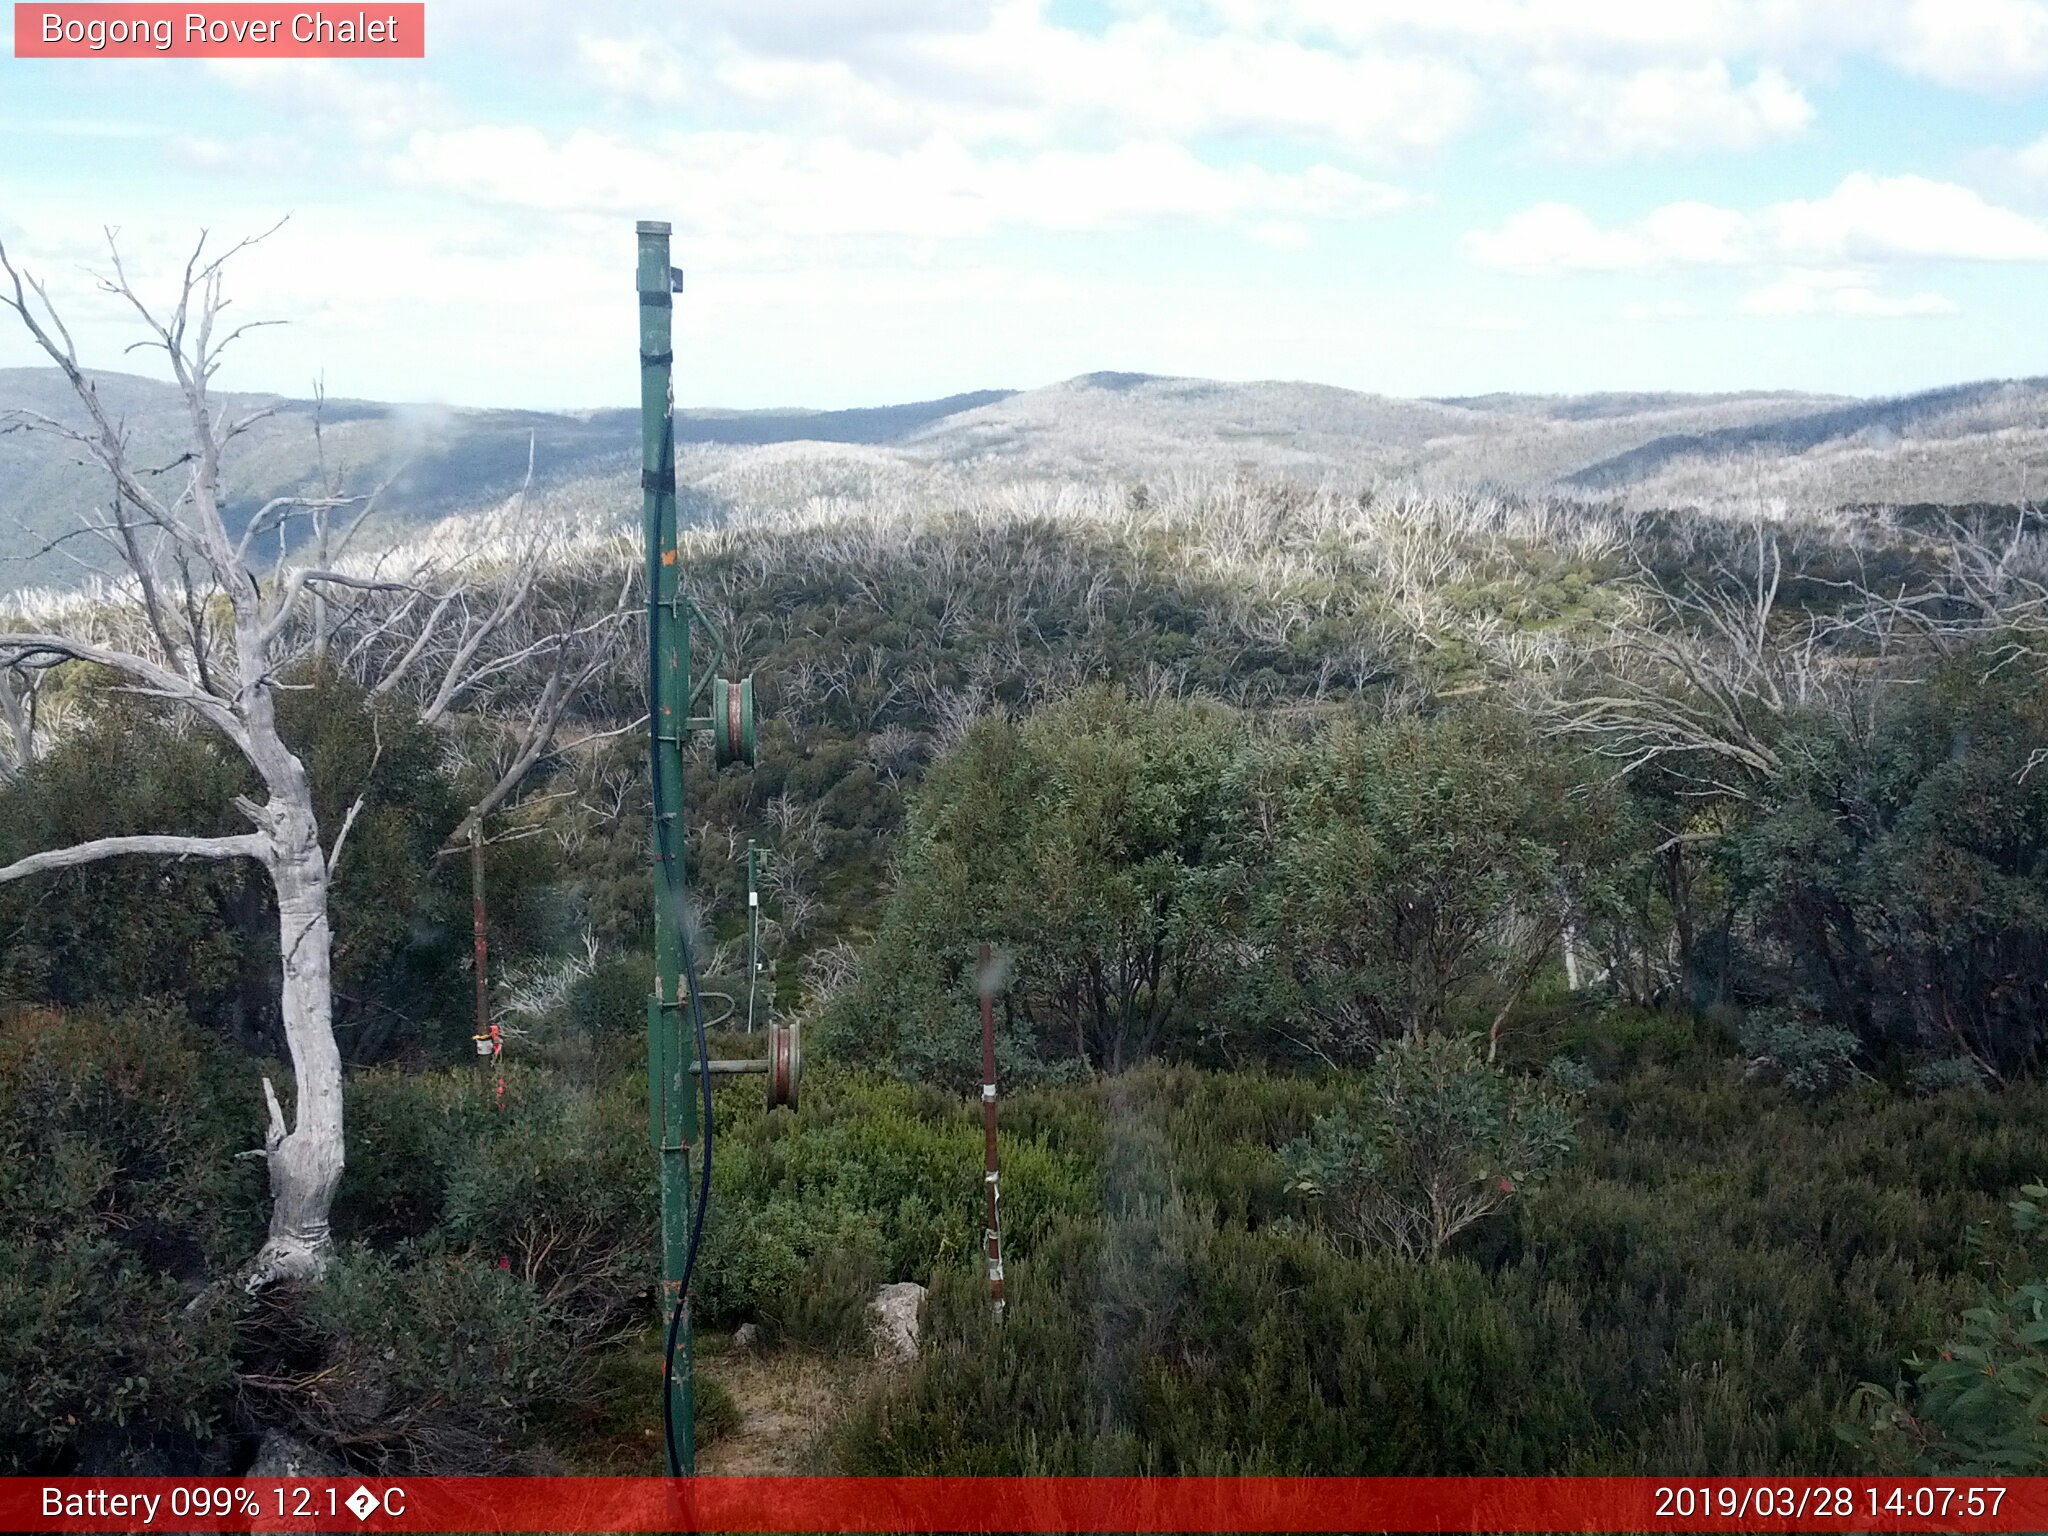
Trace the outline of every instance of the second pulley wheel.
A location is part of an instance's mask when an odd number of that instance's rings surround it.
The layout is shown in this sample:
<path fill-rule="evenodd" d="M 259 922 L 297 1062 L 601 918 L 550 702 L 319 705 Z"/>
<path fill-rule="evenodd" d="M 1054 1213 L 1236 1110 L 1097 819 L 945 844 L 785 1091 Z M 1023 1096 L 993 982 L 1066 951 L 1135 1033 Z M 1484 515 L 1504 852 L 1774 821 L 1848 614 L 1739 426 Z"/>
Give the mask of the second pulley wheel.
<path fill-rule="evenodd" d="M 711 717 L 715 760 L 720 767 L 736 763 L 752 767 L 756 763 L 757 745 L 752 676 L 748 675 L 736 682 L 721 678 L 713 679 Z"/>

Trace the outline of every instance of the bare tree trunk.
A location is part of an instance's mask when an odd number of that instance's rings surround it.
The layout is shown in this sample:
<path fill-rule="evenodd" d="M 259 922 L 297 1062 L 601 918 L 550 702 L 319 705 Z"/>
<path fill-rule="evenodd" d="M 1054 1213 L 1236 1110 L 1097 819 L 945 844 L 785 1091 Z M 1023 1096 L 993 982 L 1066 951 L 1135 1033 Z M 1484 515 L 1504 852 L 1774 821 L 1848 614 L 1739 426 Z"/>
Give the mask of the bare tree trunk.
<path fill-rule="evenodd" d="M 1563 960 L 1568 991 L 1574 993 L 1581 989 L 1581 974 L 1578 959 L 1577 933 L 1568 902 L 1563 909 L 1560 934 Z"/>
<path fill-rule="evenodd" d="M 279 1280 L 312 1278 L 323 1272 L 332 1249 L 328 1218 L 344 1165 L 343 1093 L 340 1054 L 332 1029 L 331 938 L 329 911 L 330 859 L 324 850 L 305 766 L 277 734 L 272 696 L 260 685 L 269 657 L 258 615 L 244 612 L 237 623 L 237 658 L 241 666 L 245 754 L 265 783 L 269 799 L 261 806 L 242 801 L 241 808 L 267 837 L 264 861 L 277 898 L 281 963 L 281 1023 L 294 1075 L 294 1123 L 288 1127 L 268 1079 L 263 1083 L 270 1117 L 265 1145 L 274 1203 L 268 1237 L 244 1283 L 251 1293 Z M 339 858 L 354 812 L 335 837 L 333 854 Z"/>
<path fill-rule="evenodd" d="M 282 1022 L 295 1080 L 294 1124 L 288 1128 L 268 1077 L 263 1084 L 270 1117 L 266 1146 L 273 1203 L 267 1241 L 254 1262 L 244 1287 L 253 1292 L 278 1281 L 311 1278 L 322 1272 L 333 1250 L 328 1218 L 344 1167 L 344 1132 L 341 1060 L 331 1025 L 331 938 L 328 915 L 328 868 L 308 814 L 283 820 L 302 824 L 305 835 L 292 846 L 276 849 L 268 862 L 278 904 L 283 967 Z"/>

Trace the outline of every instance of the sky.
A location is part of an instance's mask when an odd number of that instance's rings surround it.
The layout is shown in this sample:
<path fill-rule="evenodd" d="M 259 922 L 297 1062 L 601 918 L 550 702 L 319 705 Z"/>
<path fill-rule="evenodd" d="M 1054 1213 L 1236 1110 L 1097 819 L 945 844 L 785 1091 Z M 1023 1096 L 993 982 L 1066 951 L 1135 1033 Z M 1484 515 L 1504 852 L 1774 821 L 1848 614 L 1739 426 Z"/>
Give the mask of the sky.
<path fill-rule="evenodd" d="M 160 295 L 203 229 L 215 243 L 278 228 L 228 268 L 236 317 L 285 322 L 243 336 L 218 380 L 229 388 L 370 398 L 555 409 L 627 405 L 635 398 L 634 220 L 668 219 L 688 285 L 676 312 L 679 404 L 840 407 L 1045 384 L 1093 369 L 1320 382 L 1395 395 L 1773 388 L 1884 395 L 1971 379 L 2048 374 L 2048 0 L 582 0 L 428 0 L 425 60 L 0 60 L 0 243 L 50 286 L 89 363 L 152 372 L 114 301 L 96 290 L 111 227 L 137 287 Z M 36 361 L 16 327 L 0 326 L 0 368 Z"/>

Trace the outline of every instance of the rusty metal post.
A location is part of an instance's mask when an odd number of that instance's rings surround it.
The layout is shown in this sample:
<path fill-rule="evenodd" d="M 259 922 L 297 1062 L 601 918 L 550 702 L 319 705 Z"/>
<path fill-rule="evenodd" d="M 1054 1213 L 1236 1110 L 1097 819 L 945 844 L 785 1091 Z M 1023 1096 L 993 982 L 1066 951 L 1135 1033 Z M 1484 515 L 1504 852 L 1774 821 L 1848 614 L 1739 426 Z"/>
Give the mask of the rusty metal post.
<path fill-rule="evenodd" d="M 469 837 L 472 886 L 473 932 L 476 1003 L 476 1032 L 473 1037 L 480 1055 L 489 1057 L 495 1076 L 494 1104 L 502 1110 L 505 1086 L 502 1063 L 502 1032 L 490 1018 L 487 960 L 487 917 L 481 822 L 471 827 Z"/>
<path fill-rule="evenodd" d="M 490 1021 L 487 969 L 486 906 L 481 828 L 480 824 L 472 826 L 469 836 L 470 865 L 472 894 L 476 1030 L 475 1038 L 486 1041 L 489 1037 Z"/>
<path fill-rule="evenodd" d="M 1000 1177 L 997 1132 L 997 1087 L 994 1044 L 993 999 L 995 976 L 991 946 L 985 942 L 980 945 L 978 982 L 982 1031 L 982 1097 L 984 1113 L 986 1215 L 985 1237 L 990 1293 L 994 1312 L 1000 1320 L 1005 1309 L 1000 1220 Z"/>

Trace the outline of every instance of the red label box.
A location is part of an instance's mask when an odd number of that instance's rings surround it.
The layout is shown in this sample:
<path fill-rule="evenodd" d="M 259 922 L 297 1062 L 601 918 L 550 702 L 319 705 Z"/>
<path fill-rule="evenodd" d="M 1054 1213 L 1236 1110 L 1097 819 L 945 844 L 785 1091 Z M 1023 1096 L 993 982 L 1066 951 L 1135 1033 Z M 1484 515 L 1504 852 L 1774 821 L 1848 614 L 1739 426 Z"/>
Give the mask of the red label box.
<path fill-rule="evenodd" d="M 334 4 L 222 3 L 183 5 L 153 3 L 25 3 L 14 4 L 14 53 L 17 58 L 296 58 L 319 57 L 407 59 L 425 58 L 425 4 L 376 1 Z"/>
<path fill-rule="evenodd" d="M 27 1532 L 447 1533 L 600 1532 L 856 1533 L 1563 1532 L 2009 1533 L 2048 1530 L 2048 1477 L 1955 1477 L 1945 1478 L 1461 1478 L 713 1477 L 692 1479 L 560 1478 L 126 1479 L 0 1477 L 0 1530 Z"/>

